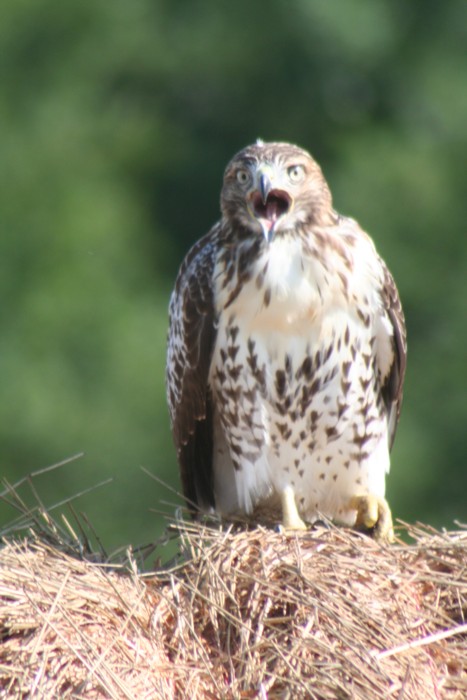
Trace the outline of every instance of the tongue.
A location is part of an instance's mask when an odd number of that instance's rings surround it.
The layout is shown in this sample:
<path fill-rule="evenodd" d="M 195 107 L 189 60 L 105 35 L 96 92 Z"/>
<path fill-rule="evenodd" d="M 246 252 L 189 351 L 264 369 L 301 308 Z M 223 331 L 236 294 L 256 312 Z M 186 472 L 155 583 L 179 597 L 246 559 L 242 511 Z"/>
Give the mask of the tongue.
<path fill-rule="evenodd" d="M 275 222 L 280 215 L 280 209 L 277 201 L 273 199 L 269 199 L 266 204 L 266 218 L 271 221 Z"/>

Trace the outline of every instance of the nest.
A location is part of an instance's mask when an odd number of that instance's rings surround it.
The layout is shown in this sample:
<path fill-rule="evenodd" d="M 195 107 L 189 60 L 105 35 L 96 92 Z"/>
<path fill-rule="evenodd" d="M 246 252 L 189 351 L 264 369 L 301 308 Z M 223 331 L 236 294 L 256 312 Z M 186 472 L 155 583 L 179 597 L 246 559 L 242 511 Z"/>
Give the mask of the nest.
<path fill-rule="evenodd" d="M 325 700 L 392 698 L 399 700 L 431 698 L 454 699 L 467 698 L 467 531 L 441 533 L 423 527 L 407 529 L 414 543 L 382 546 L 366 536 L 344 529 L 320 527 L 305 533 L 285 534 L 258 527 L 252 530 L 195 525 L 181 522 L 175 526 L 181 553 L 176 563 L 149 574 L 140 574 L 131 558 L 121 567 L 88 560 L 73 547 L 50 537 L 33 535 L 6 542 L 0 554 L 0 697 L 235 699 L 311 698 Z"/>

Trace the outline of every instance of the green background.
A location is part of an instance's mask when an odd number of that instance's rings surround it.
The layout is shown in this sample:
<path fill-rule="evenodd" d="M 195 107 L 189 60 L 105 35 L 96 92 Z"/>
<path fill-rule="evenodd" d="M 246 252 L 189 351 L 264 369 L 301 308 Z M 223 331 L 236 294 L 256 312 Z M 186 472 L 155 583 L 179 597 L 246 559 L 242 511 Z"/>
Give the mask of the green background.
<path fill-rule="evenodd" d="M 2 0 L 0 11 L 0 472 L 9 482 L 84 450 L 85 457 L 33 482 L 48 506 L 112 476 L 114 482 L 78 500 L 74 506 L 87 514 L 107 548 L 152 541 L 164 527 L 158 509 L 173 513 L 176 496 L 142 471 L 141 466 L 178 489 L 178 472 L 170 436 L 164 391 L 165 344 L 169 293 L 184 252 L 219 218 L 218 199 L 224 165 L 238 149 L 258 138 L 295 142 L 311 151 L 325 170 L 338 211 L 356 217 L 373 238 L 397 280 L 407 317 L 409 357 L 404 406 L 388 481 L 388 495 L 395 517 L 450 527 L 455 519 L 467 521 L 466 434 L 467 412 L 467 177 L 467 6 L 465 0 L 287 0 L 223 2 L 219 0 L 79 0 Z M 0 504 L 2 523 L 15 516 L 11 508 Z M 20 491 L 30 499 L 29 484 Z"/>

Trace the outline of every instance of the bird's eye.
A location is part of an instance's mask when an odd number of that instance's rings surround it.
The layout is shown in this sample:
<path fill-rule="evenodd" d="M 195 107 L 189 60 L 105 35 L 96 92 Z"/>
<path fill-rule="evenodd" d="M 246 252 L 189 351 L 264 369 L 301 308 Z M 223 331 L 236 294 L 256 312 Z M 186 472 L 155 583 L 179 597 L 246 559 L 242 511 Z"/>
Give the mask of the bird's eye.
<path fill-rule="evenodd" d="M 242 185 L 245 185 L 249 183 L 251 178 L 250 179 L 250 174 L 248 170 L 244 169 L 239 169 L 236 174 L 236 178 L 238 182 Z"/>
<path fill-rule="evenodd" d="M 305 173 L 305 167 L 302 165 L 291 165 L 287 170 L 288 176 L 291 182 L 296 183 L 300 182 L 304 179 Z"/>

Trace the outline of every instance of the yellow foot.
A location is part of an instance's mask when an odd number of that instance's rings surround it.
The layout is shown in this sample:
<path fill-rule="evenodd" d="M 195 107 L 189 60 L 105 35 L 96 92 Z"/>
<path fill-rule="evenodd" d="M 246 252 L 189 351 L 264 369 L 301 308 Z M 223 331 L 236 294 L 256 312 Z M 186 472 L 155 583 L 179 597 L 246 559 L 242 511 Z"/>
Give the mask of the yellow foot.
<path fill-rule="evenodd" d="M 286 530 L 308 530 L 307 526 L 300 516 L 296 504 L 294 491 L 291 486 L 286 486 L 281 494 L 282 516 L 282 527 Z"/>
<path fill-rule="evenodd" d="M 350 507 L 357 511 L 356 528 L 370 531 L 375 540 L 391 543 L 395 541 L 391 511 L 387 502 L 384 498 L 377 497 L 370 494 L 352 497 Z"/>

